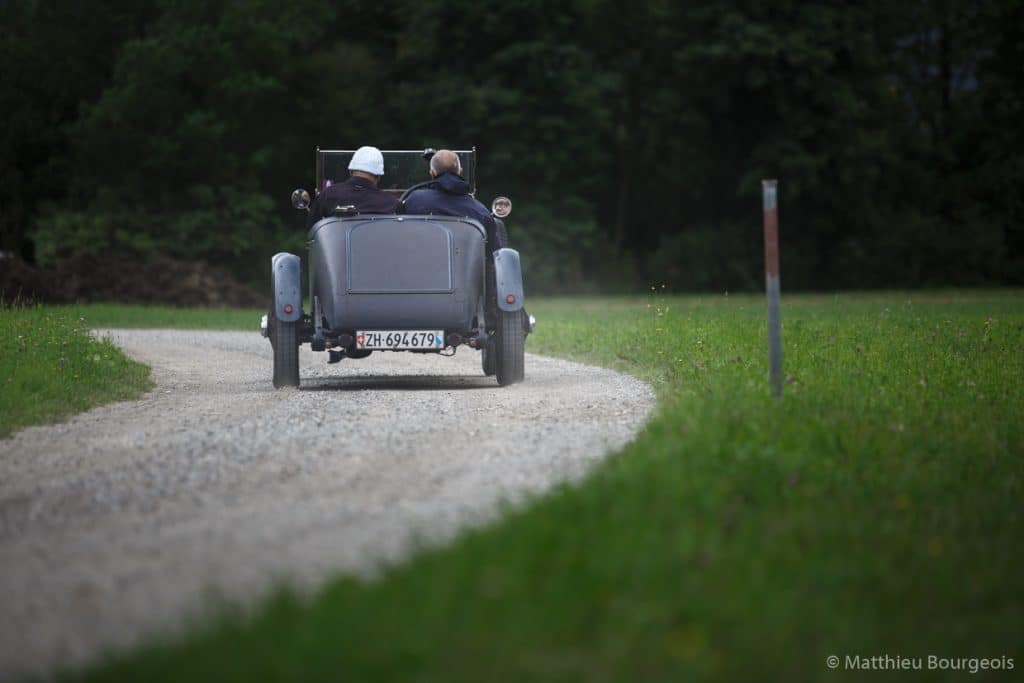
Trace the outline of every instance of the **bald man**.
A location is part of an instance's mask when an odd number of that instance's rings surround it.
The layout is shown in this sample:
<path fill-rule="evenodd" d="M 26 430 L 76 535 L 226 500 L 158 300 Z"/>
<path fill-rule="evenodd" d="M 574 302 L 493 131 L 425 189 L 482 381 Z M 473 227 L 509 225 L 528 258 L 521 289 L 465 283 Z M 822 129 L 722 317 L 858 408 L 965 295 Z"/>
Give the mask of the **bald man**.
<path fill-rule="evenodd" d="M 462 168 L 458 155 L 451 150 L 441 149 L 434 154 L 430 162 L 430 174 L 434 181 L 409 195 L 404 202 L 404 213 L 409 214 L 440 215 L 471 218 L 480 222 L 487 231 L 488 243 L 492 251 L 507 245 L 496 243 L 497 232 L 494 218 L 486 207 L 471 195 L 469 183 L 461 177 Z"/>

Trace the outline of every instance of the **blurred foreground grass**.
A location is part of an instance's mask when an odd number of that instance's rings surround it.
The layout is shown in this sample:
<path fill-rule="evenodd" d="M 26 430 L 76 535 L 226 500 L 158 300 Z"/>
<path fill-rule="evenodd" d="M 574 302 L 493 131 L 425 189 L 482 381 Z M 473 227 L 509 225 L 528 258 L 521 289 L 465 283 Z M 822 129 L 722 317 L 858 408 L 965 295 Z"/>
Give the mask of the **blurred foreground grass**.
<path fill-rule="evenodd" d="M 661 397 L 659 413 L 634 443 L 599 466 L 582 484 L 560 488 L 487 529 L 469 532 L 449 547 L 422 552 L 373 581 L 340 578 L 309 602 L 283 593 L 248 618 L 227 618 L 171 643 L 154 643 L 80 674 L 88 680 L 298 680 L 491 681 L 862 680 L 865 671 L 831 671 L 826 656 L 899 654 L 908 657 L 1013 657 L 1024 667 L 1020 633 L 1024 633 L 1024 427 L 1024 299 L 1020 292 L 784 296 L 785 397 L 776 403 L 767 395 L 764 308 L 760 297 L 668 297 L 655 290 L 646 298 L 531 301 L 530 310 L 541 322 L 527 349 L 616 367 L 652 381 Z M 897 672 L 900 680 L 964 679 L 964 671 Z M 989 671 L 975 678 L 1008 679 L 1015 674 Z"/>
<path fill-rule="evenodd" d="M 56 420 L 100 404 L 136 397 L 151 386 L 148 368 L 126 358 L 109 340 L 93 338 L 89 333 L 88 322 L 71 308 L 52 309 L 41 307 L 0 307 L 0 438 L 20 427 Z"/>

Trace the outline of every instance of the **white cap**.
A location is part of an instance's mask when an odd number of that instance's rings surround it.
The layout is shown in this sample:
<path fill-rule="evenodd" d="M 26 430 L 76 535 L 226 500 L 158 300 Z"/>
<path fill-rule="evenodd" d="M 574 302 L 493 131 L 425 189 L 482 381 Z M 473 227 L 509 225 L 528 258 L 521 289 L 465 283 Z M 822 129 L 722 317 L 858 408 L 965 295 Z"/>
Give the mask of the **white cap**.
<path fill-rule="evenodd" d="M 383 156 L 381 152 L 378 148 L 370 146 L 363 146 L 356 150 L 348 166 L 348 170 L 353 171 L 362 171 L 373 175 L 380 176 L 384 176 L 384 167 Z"/>

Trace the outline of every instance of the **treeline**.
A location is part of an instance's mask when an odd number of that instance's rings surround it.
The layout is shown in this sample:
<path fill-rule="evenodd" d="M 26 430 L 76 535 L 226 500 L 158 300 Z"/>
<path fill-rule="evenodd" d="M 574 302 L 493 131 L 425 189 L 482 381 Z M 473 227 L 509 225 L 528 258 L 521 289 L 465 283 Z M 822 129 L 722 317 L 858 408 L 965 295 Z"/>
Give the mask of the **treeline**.
<path fill-rule="evenodd" d="M 740 2 L 402 0 L 395 2 L 95 0 L 91 3 L 15 1 L 0 4 L 0 107 L 5 113 L 0 160 L 0 247 L 48 264 L 70 255 L 108 253 L 207 260 L 259 281 L 274 250 L 302 250 L 302 221 L 286 201 L 293 186 L 311 187 L 314 146 L 477 146 L 480 199 L 507 193 L 515 202 L 509 230 L 525 255 L 531 287 L 549 290 L 623 289 L 656 282 L 677 289 L 755 290 L 761 283 L 760 178 L 780 179 L 783 281 L 787 288 L 1024 284 L 1024 2 Z"/>

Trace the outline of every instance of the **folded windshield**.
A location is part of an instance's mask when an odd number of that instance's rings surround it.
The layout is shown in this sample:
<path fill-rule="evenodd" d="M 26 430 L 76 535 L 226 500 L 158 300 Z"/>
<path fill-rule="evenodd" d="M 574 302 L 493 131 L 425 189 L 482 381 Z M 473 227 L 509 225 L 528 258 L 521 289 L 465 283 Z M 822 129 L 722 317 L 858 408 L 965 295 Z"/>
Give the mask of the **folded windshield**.
<path fill-rule="evenodd" d="M 424 158 L 424 150 L 382 150 L 384 161 L 384 174 L 379 187 L 397 194 L 417 184 L 430 180 L 428 160 Z M 325 150 L 317 149 L 316 188 L 317 194 L 331 184 L 342 182 L 350 176 L 347 167 L 355 150 Z M 470 184 L 471 192 L 475 192 L 475 149 L 468 150 L 453 150 L 460 158 L 463 170 L 462 175 Z"/>

